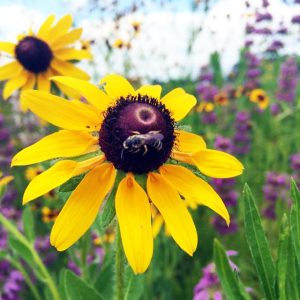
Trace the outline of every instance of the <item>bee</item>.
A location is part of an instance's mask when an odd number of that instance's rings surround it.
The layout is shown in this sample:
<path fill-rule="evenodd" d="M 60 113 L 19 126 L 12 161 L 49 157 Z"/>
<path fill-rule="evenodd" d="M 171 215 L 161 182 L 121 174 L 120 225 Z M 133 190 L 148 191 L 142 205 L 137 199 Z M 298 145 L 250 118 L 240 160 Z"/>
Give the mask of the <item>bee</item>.
<path fill-rule="evenodd" d="M 149 132 L 145 134 L 141 134 L 140 132 L 136 131 L 132 131 L 133 135 L 129 136 L 123 143 L 123 148 L 121 154 L 121 159 L 123 159 L 124 150 L 131 153 L 135 153 L 139 152 L 142 148 L 144 149 L 143 156 L 148 152 L 148 146 L 152 147 L 159 151 L 161 150 L 163 145 L 161 141 L 165 138 L 164 137 L 160 132 L 161 131 L 149 131 Z"/>

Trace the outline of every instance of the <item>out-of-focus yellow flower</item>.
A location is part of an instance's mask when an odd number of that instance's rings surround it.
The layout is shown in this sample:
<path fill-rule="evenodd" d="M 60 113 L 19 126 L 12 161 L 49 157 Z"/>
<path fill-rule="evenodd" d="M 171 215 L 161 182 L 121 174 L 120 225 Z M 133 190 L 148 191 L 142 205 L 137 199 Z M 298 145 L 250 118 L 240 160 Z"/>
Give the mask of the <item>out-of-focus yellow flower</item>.
<path fill-rule="evenodd" d="M 219 93 L 214 96 L 214 102 L 218 105 L 222 106 L 226 106 L 230 103 L 229 102 L 227 93 L 223 92 L 221 92 Z"/>
<path fill-rule="evenodd" d="M 214 104 L 210 102 L 206 102 L 202 101 L 196 108 L 196 111 L 199 112 L 212 112 L 214 110 L 215 106 Z"/>
<path fill-rule="evenodd" d="M 89 76 L 83 71 L 75 66 L 72 62 L 74 60 L 91 59 L 93 55 L 88 51 L 75 49 L 69 46 L 79 39 L 82 33 L 82 28 L 71 29 L 73 20 L 70 14 L 63 17 L 54 24 L 55 19 L 55 15 L 50 15 L 42 25 L 35 35 L 30 28 L 28 34 L 19 36 L 18 43 L 6 42 L 0 42 L 0 51 L 5 52 L 13 58 L 13 61 L 0 67 L 0 80 L 7 80 L 3 90 L 3 97 L 6 101 L 17 89 L 25 90 L 34 88 L 49 92 L 51 87 L 50 77 L 56 75 L 65 75 L 88 80 Z M 56 83 L 57 87 L 70 97 L 74 96 L 74 94 L 70 94 L 70 90 L 61 84 Z"/>
<path fill-rule="evenodd" d="M 105 231 L 104 235 L 97 237 L 93 240 L 94 245 L 99 246 L 103 245 L 104 244 L 109 244 L 113 243 L 113 242 L 115 238 L 115 234 L 114 230 L 111 229 L 113 228 L 109 228 Z"/>
<path fill-rule="evenodd" d="M 34 180 L 33 179 L 44 171 L 40 166 L 35 166 L 33 167 L 28 167 L 25 172 L 25 176 L 28 181 Z"/>
<path fill-rule="evenodd" d="M 12 176 L 3 176 L 3 174 L 0 170 L 0 189 L 3 188 L 13 180 L 15 178 Z"/>
<path fill-rule="evenodd" d="M 141 22 L 137 21 L 134 21 L 131 23 L 134 30 L 136 34 L 140 32 L 141 26 Z"/>
<path fill-rule="evenodd" d="M 54 222 L 57 217 L 59 213 L 58 211 L 54 209 L 50 209 L 50 208 L 46 206 L 41 209 L 42 217 L 42 221 L 45 223 Z"/>
<path fill-rule="evenodd" d="M 245 92 L 245 88 L 242 86 L 238 86 L 234 91 L 234 98 L 240 98 Z"/>
<path fill-rule="evenodd" d="M 113 44 L 114 49 L 115 48 L 119 48 L 120 49 L 125 47 L 126 46 L 125 42 L 121 39 L 116 39 Z"/>
<path fill-rule="evenodd" d="M 255 89 L 250 92 L 250 96 L 249 97 L 250 101 L 256 103 L 261 110 L 263 110 L 267 108 L 269 104 L 269 98 L 265 91 L 262 89 Z"/>

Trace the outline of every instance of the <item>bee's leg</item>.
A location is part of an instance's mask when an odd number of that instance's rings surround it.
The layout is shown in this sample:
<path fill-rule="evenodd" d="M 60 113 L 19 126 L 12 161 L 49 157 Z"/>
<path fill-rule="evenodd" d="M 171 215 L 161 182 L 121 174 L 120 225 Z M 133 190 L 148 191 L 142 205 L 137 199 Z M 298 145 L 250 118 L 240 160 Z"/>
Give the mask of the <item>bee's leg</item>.
<path fill-rule="evenodd" d="M 148 148 L 147 145 L 144 145 L 144 151 L 143 156 L 148 152 Z"/>
<path fill-rule="evenodd" d="M 121 160 L 123 160 L 124 156 L 124 147 L 121 152 Z"/>
<path fill-rule="evenodd" d="M 157 148 L 157 149 L 159 152 L 162 148 L 162 142 L 160 141 L 158 141 Z"/>

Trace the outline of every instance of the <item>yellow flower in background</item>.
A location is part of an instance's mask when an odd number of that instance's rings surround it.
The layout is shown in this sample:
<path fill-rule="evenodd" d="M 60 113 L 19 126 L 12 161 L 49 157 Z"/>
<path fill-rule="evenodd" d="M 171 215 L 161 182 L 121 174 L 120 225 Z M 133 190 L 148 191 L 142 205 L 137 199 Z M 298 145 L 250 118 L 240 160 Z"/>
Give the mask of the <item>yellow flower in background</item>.
<path fill-rule="evenodd" d="M 206 102 L 202 101 L 196 108 L 196 111 L 199 112 L 212 112 L 214 110 L 215 106 L 214 104 L 210 102 Z"/>
<path fill-rule="evenodd" d="M 126 46 L 125 42 L 124 41 L 120 39 L 116 39 L 113 44 L 114 49 L 115 48 L 119 48 L 120 49 Z"/>
<path fill-rule="evenodd" d="M 41 118 L 62 129 L 57 132 L 49 135 L 15 155 L 12 162 L 12 166 L 32 164 L 59 157 L 66 158 L 58 161 L 50 168 L 32 180 L 25 191 L 23 199 L 24 204 L 42 195 L 59 186 L 74 176 L 87 173 L 67 201 L 56 220 L 51 233 L 51 242 L 60 252 L 70 247 L 88 230 L 93 223 L 105 198 L 116 184 L 117 189 L 115 200 L 116 214 L 119 225 L 124 250 L 130 265 L 135 273 L 143 273 L 149 266 L 153 252 L 153 237 L 150 206 L 154 205 L 161 215 L 173 239 L 187 253 L 192 256 L 196 249 L 198 240 L 196 229 L 191 216 L 181 197 L 193 199 L 198 205 L 205 205 L 219 214 L 229 225 L 229 214 L 222 200 L 208 183 L 183 166 L 170 164 L 175 160 L 189 164 L 197 168 L 205 175 L 220 178 L 227 178 L 239 175 L 243 172 L 243 166 L 236 158 L 224 152 L 208 149 L 202 137 L 176 128 L 176 123 L 183 119 L 196 104 L 196 98 L 178 87 L 161 98 L 161 87 L 157 85 L 147 85 L 135 90 L 126 79 L 118 75 L 113 74 L 105 77 L 100 82 L 101 88 L 83 80 L 66 77 L 54 77 L 53 80 L 74 90 L 87 100 L 88 104 L 77 101 L 71 101 L 40 91 L 24 91 L 21 97 L 26 107 Z M 141 178 L 146 180 L 145 186 L 141 182 Z"/>
<path fill-rule="evenodd" d="M 269 103 L 269 98 L 265 91 L 262 89 L 255 89 L 251 91 L 250 94 L 249 98 L 251 102 L 257 103 L 258 107 L 262 110 L 266 109 L 268 107 Z"/>
<path fill-rule="evenodd" d="M 11 182 L 14 178 L 13 176 L 3 176 L 3 174 L 0 170 L 0 189 L 4 187 Z"/>
<path fill-rule="evenodd" d="M 134 21 L 131 23 L 135 33 L 138 34 L 140 32 L 141 26 L 141 22 L 137 21 Z"/>
<path fill-rule="evenodd" d="M 44 206 L 41 210 L 42 217 L 42 221 L 45 223 L 47 223 L 55 221 L 57 217 L 59 212 L 58 211 L 54 209 L 49 209 L 51 208 Z"/>
<path fill-rule="evenodd" d="M 225 106 L 227 106 L 229 103 L 228 97 L 227 93 L 223 92 L 221 92 L 217 94 L 214 97 L 214 101 L 216 105 Z"/>
<path fill-rule="evenodd" d="M 49 78 L 55 75 L 64 75 L 84 79 L 89 79 L 89 76 L 83 71 L 74 65 L 73 60 L 91 59 L 91 53 L 85 50 L 77 50 L 70 46 L 79 39 L 82 33 L 82 28 L 71 29 L 73 20 L 71 16 L 67 15 L 63 17 L 54 24 L 55 18 L 53 14 L 46 19 L 40 28 L 37 34 L 33 34 L 31 31 L 26 35 L 20 36 L 17 43 L 5 42 L 0 42 L 0 50 L 9 54 L 14 60 L 0 67 L 0 80 L 7 80 L 3 90 L 3 97 L 6 101 L 17 89 L 31 89 L 35 88 L 41 90 L 49 92 L 51 86 Z M 58 87 L 67 95 L 69 95 L 69 90 L 57 84 Z"/>

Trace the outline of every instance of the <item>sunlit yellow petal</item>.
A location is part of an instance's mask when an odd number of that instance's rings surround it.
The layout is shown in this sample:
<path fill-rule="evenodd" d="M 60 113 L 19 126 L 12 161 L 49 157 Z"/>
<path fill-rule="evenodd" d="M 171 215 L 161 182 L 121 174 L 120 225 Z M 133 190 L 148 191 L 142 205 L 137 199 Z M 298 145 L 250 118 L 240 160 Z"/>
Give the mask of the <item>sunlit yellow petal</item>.
<path fill-rule="evenodd" d="M 162 103 L 166 105 L 166 107 L 170 110 L 175 121 L 179 121 L 184 118 L 195 105 L 196 105 L 197 101 L 195 97 L 194 96 L 187 93 L 182 89 L 180 88 L 176 88 L 164 96 L 161 100 Z"/>
<path fill-rule="evenodd" d="M 91 59 L 92 57 L 91 53 L 85 50 L 79 50 L 71 48 L 64 48 L 57 50 L 54 52 L 54 56 L 59 59 L 62 60 L 78 60 L 87 59 Z"/>
<path fill-rule="evenodd" d="M 112 99 L 118 99 L 123 96 L 124 97 L 128 96 L 129 95 L 134 95 L 135 93 L 134 89 L 130 83 L 123 77 L 119 75 L 115 74 L 111 74 L 106 76 L 100 81 L 101 86 L 102 85 L 103 85 L 106 92 Z"/>
<path fill-rule="evenodd" d="M 22 87 L 26 82 L 28 77 L 28 73 L 25 71 L 23 71 L 23 72 L 7 81 L 4 87 L 3 92 L 3 99 L 5 100 L 9 98 L 13 93 L 15 91 Z"/>
<path fill-rule="evenodd" d="M 90 79 L 89 75 L 77 67 L 72 64 L 72 63 L 60 60 L 59 60 L 56 58 L 54 58 L 51 63 L 51 67 L 60 74 L 67 76 L 69 76 L 79 78 L 86 80 L 88 80 Z"/>
<path fill-rule="evenodd" d="M 57 96 L 52 95 L 41 91 L 28 90 L 21 93 L 21 100 L 27 108 L 46 121 L 64 129 L 75 130 L 92 131 L 99 130 L 99 128 L 101 121 L 96 113 L 92 114 L 89 108 L 84 109 L 72 103 Z"/>
<path fill-rule="evenodd" d="M 176 138 L 176 142 L 175 149 L 181 152 L 191 153 L 199 151 L 206 149 L 206 144 L 202 137 L 198 135 L 191 133 L 179 130 L 175 130 Z"/>
<path fill-rule="evenodd" d="M 120 228 L 123 246 L 127 259 L 135 274 L 143 273 L 149 267 L 153 252 L 153 236 L 152 232 L 150 207 L 147 195 L 141 186 L 137 183 L 132 175 L 128 174 L 120 183 L 116 195 L 115 203 L 117 216 Z"/>
<path fill-rule="evenodd" d="M 51 77 L 52 81 L 53 80 L 69 87 L 73 89 L 86 99 L 86 100 L 94 106 L 100 111 L 102 111 L 106 110 L 108 106 L 111 102 L 111 99 L 102 91 L 96 86 L 86 81 L 69 77 L 61 76 Z"/>
<path fill-rule="evenodd" d="M 54 15 L 50 15 L 44 22 L 41 26 L 37 34 L 38 37 L 43 38 L 47 37 L 50 29 L 55 19 L 55 17 Z"/>
<path fill-rule="evenodd" d="M 79 175 L 90 170 L 99 165 L 103 163 L 105 159 L 105 156 L 103 155 L 98 155 L 96 156 L 95 156 L 86 160 L 78 162 L 78 163 L 75 170 L 74 171 L 74 176 Z"/>
<path fill-rule="evenodd" d="M 37 79 L 37 86 L 38 90 L 44 91 L 46 92 L 50 92 L 51 82 L 50 84 L 49 76 L 47 72 L 42 73 L 38 74 Z"/>
<path fill-rule="evenodd" d="M 193 165 L 194 165 L 194 161 L 192 157 L 192 153 L 187 153 L 174 150 L 172 150 L 172 152 L 171 157 L 176 160 Z"/>
<path fill-rule="evenodd" d="M 206 206 L 208 207 L 223 217 L 227 224 L 229 225 L 230 219 L 227 209 L 222 200 L 219 196 L 209 184 L 202 179 L 193 174 L 193 173 L 184 167 L 175 165 L 165 164 L 167 165 L 162 166 L 159 170 L 163 177 L 167 179 L 172 186 L 179 191 L 180 194 L 187 198 L 191 198 L 196 201 L 197 204 Z"/>
<path fill-rule="evenodd" d="M 196 249 L 198 240 L 198 238 L 195 226 L 191 216 L 176 190 L 172 186 L 164 177 L 159 174 L 149 173 L 147 181 L 147 191 L 150 198 L 161 214 L 172 236 L 178 245 L 186 252 L 190 255 L 192 255 Z"/>
<path fill-rule="evenodd" d="M 192 157 L 194 163 L 199 169 L 205 175 L 217 178 L 227 178 L 234 177 L 239 175 L 243 173 L 244 168 L 240 161 L 233 156 L 224 152 L 220 151 L 207 149 L 208 150 L 201 151 L 193 154 Z"/>
<path fill-rule="evenodd" d="M 93 144 L 97 144 L 97 140 L 89 134 L 85 132 L 63 130 L 58 132 L 51 134 L 43 138 L 39 141 L 32 145 L 22 150 L 14 156 L 12 162 L 12 166 L 23 165 L 27 165 L 32 164 L 50 159 L 64 157 L 68 157 L 77 156 L 82 154 L 87 153 Z"/>
<path fill-rule="evenodd" d="M 6 52 L 7 53 L 13 56 L 15 55 L 15 49 L 16 45 L 14 43 L 8 42 L 0 42 L 0 51 Z"/>
<path fill-rule="evenodd" d="M 59 20 L 58 21 L 49 31 L 49 33 L 47 37 L 47 41 L 51 43 L 52 42 L 56 40 L 58 38 L 66 34 L 72 25 L 73 19 L 72 21 L 72 17 L 69 13 L 68 15 L 66 15 Z"/>
<path fill-rule="evenodd" d="M 68 160 L 69 161 L 61 161 L 57 163 L 50 168 L 34 178 L 29 184 L 26 189 L 24 193 L 23 200 L 23 205 L 34 199 L 39 197 L 55 188 L 59 186 L 70 179 L 73 175 L 75 169 L 77 165 L 77 162 Z"/>
<path fill-rule="evenodd" d="M 57 218 L 53 227 L 50 238 L 51 244 L 56 247 L 58 251 L 63 251 L 71 246 L 88 230 L 94 221 L 99 211 L 101 205 L 105 197 L 112 188 L 115 180 L 116 172 L 112 164 L 107 163 L 97 167 L 88 173 L 73 192 Z"/>
<path fill-rule="evenodd" d="M 77 28 L 75 29 L 74 29 L 62 36 L 58 38 L 54 41 L 52 42 L 51 47 L 53 50 L 59 49 L 69 44 L 71 44 L 78 40 L 81 36 L 82 32 L 82 28 Z"/>
<path fill-rule="evenodd" d="M 136 91 L 137 94 L 145 95 L 158 99 L 160 99 L 160 97 L 162 89 L 160 85 L 147 85 L 143 86 Z"/>
<path fill-rule="evenodd" d="M 15 77 L 20 73 L 22 72 L 23 68 L 17 61 L 13 61 L 0 67 L 0 80 L 4 80 Z"/>
<path fill-rule="evenodd" d="M 33 89 L 35 85 L 36 79 L 36 78 L 35 74 L 31 73 L 29 73 L 27 79 L 26 83 L 23 85 L 22 90 Z"/>

